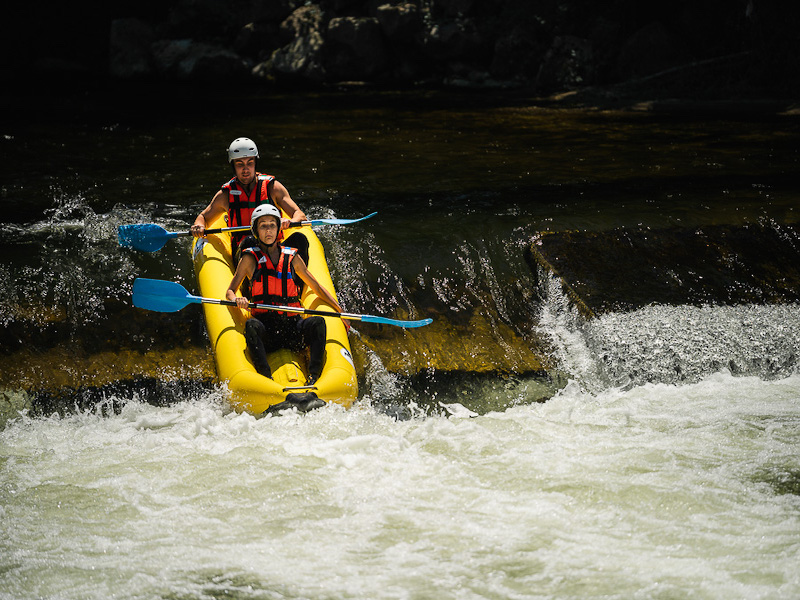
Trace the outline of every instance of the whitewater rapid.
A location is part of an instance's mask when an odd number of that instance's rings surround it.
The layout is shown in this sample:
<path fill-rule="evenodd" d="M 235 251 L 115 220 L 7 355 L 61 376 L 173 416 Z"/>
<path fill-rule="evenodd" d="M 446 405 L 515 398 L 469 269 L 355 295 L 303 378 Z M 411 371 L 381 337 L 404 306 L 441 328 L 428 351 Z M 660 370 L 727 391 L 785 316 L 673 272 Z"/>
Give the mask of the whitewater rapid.
<path fill-rule="evenodd" d="M 117 415 L 95 410 L 60 417 L 15 419 L 0 435 L 0 502 L 3 534 L 0 541 L 0 592 L 4 598 L 628 598 L 793 598 L 800 592 L 796 561 L 800 544 L 799 462 L 800 376 L 771 381 L 720 373 L 686 385 L 651 384 L 591 394 L 572 382 L 548 402 L 517 406 L 479 416 L 456 410 L 400 421 L 372 409 L 367 398 L 349 412 L 332 405 L 308 415 L 290 414 L 260 419 L 228 411 L 219 392 L 164 408 L 130 400 Z"/>

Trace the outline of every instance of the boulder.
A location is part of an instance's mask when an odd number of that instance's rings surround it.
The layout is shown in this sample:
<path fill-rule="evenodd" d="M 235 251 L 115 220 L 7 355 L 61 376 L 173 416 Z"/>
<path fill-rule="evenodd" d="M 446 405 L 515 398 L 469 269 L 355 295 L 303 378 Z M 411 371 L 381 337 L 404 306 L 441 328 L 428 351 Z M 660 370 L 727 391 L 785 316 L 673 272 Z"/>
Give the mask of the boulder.
<path fill-rule="evenodd" d="M 387 53 L 378 18 L 364 17 L 338 17 L 331 20 L 328 25 L 327 36 L 331 51 L 328 66 L 330 76 L 336 80 L 371 80 L 380 74 L 387 66 Z"/>
<path fill-rule="evenodd" d="M 681 46 L 680 42 L 665 26 L 658 22 L 652 22 L 635 33 L 625 42 L 619 52 L 616 63 L 619 77 L 623 80 L 640 77 L 652 74 L 676 65 L 688 58 Z"/>
<path fill-rule="evenodd" d="M 185 40 L 169 40 L 154 43 L 152 48 L 157 71 L 164 77 L 176 79 L 182 81 L 216 81 L 248 78 L 252 67 L 247 61 L 237 54 L 222 47 Z"/>
<path fill-rule="evenodd" d="M 525 78 L 534 78 L 538 71 L 544 51 L 542 42 L 537 40 L 530 28 L 524 27 L 516 27 L 495 42 L 492 61 L 489 69 L 492 76 L 502 80 L 510 80 L 518 77 Z"/>
<path fill-rule="evenodd" d="M 409 3 L 398 4 L 400 5 L 383 4 L 376 9 L 376 17 L 383 33 L 387 40 L 400 44 L 407 44 L 411 41 L 421 39 L 424 33 L 424 24 L 422 15 L 416 5 Z"/>
<path fill-rule="evenodd" d="M 560 36 L 555 38 L 551 47 L 547 52 L 541 65 L 536 80 L 537 89 L 544 92 L 553 92 L 585 86 L 592 83 L 594 78 L 594 69 L 592 47 L 591 43 L 587 40 L 573 36 Z"/>
<path fill-rule="evenodd" d="M 159 35 L 160 39 L 191 39 L 198 42 L 227 44 L 231 42 L 242 25 L 252 20 L 246 16 L 250 3 L 234 2 L 230 0 L 178 0 L 174 2 L 164 3 L 164 12 L 166 19 L 160 23 Z"/>
<path fill-rule="evenodd" d="M 239 33 L 234 43 L 233 48 L 238 54 L 258 59 L 266 59 L 280 46 L 279 37 L 279 29 L 277 25 L 272 23 L 262 23 L 254 22 L 244 26 Z"/>
<path fill-rule="evenodd" d="M 447 16 L 456 17 L 462 17 L 478 11 L 480 7 L 480 2 L 477 0 L 437 0 L 436 4 Z"/>
<path fill-rule="evenodd" d="M 323 52 L 325 41 L 322 33 L 325 22 L 323 13 L 318 6 L 311 5 L 298 8 L 280 24 L 280 39 L 281 47 L 274 51 L 269 61 L 263 65 L 257 66 L 254 72 L 261 75 L 298 82 L 321 83 L 326 81 L 327 75 L 323 60 Z"/>
<path fill-rule="evenodd" d="M 526 259 L 538 277 L 539 268 L 558 277 L 565 292 L 582 314 L 588 317 L 614 312 L 636 310 L 652 304 L 683 305 L 726 305 L 796 303 L 800 301 L 800 226 L 765 223 L 738 226 L 709 225 L 698 228 L 653 229 L 644 227 L 597 232 L 580 231 L 542 232 L 536 236 L 526 254 Z"/>
<path fill-rule="evenodd" d="M 298 38 L 309 36 L 313 33 L 321 34 L 323 27 L 324 16 L 321 10 L 318 6 L 310 5 L 301 7 L 292 12 L 280 25 L 281 46 L 289 44 Z"/>
<path fill-rule="evenodd" d="M 253 3 L 251 17 L 253 22 L 258 24 L 275 23 L 280 23 L 290 16 L 297 8 L 303 4 L 303 0 L 260 0 Z"/>
<path fill-rule="evenodd" d="M 143 20 L 134 18 L 116 19 L 110 25 L 109 50 L 109 72 L 112 77 L 122 79 L 132 79 L 150 76 L 154 71 L 151 51 L 151 47 L 155 40 L 155 33 L 152 27 Z"/>
<path fill-rule="evenodd" d="M 468 22 L 459 20 L 449 20 L 434 24 L 425 36 L 424 45 L 426 54 L 435 60 L 441 61 L 458 60 L 464 62 L 480 59 L 485 50 L 486 45 L 474 26 Z"/>
<path fill-rule="evenodd" d="M 323 83 L 327 78 L 326 71 L 322 62 L 322 52 L 324 45 L 324 40 L 319 32 L 313 32 L 305 36 L 299 37 L 286 46 L 280 48 L 273 53 L 268 65 L 263 68 L 257 67 L 261 73 L 269 73 L 277 79 L 283 78 L 298 82 L 302 81 L 316 83 Z"/>

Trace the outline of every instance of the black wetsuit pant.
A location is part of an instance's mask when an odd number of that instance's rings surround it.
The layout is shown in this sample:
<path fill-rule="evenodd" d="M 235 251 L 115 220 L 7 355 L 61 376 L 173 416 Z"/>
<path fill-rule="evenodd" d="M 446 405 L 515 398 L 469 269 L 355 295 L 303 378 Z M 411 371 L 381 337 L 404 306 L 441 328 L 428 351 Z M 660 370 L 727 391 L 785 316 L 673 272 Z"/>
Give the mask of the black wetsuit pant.
<path fill-rule="evenodd" d="M 283 348 L 300 351 L 307 347 L 311 348 L 308 369 L 309 375 L 318 378 L 322 373 L 326 340 L 326 324 L 322 317 L 316 316 L 304 318 L 298 316 L 284 315 L 272 311 L 264 313 L 258 313 L 245 323 L 245 338 L 255 367 L 258 373 L 271 378 L 271 372 L 267 359 L 267 353 Z"/>

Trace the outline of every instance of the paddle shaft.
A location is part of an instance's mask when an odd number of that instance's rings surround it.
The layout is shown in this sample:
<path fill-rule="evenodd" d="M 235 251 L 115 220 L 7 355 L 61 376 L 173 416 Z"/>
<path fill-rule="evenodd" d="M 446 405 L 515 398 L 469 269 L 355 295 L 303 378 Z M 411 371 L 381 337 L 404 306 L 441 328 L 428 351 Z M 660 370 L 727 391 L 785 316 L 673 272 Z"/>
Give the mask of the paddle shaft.
<path fill-rule="evenodd" d="M 335 317 L 353 320 L 362 320 L 364 315 L 326 311 L 307 309 L 300 307 L 296 307 L 273 305 L 265 305 L 249 302 L 248 308 L 262 309 L 286 312 L 291 312 L 316 316 L 322 316 Z M 238 306 L 236 301 L 201 297 L 202 303 L 230 306 Z"/>
<path fill-rule="evenodd" d="M 181 236 L 188 236 L 193 235 L 191 230 L 170 232 L 158 225 L 152 224 L 128 225 L 121 225 L 118 229 L 118 239 L 121 246 L 131 247 L 141 251 L 154 252 L 160 250 L 168 240 Z M 328 219 L 306 220 L 298 222 L 290 222 L 287 228 L 295 228 L 309 225 L 313 227 L 321 225 L 345 225 L 362 221 L 373 216 L 378 212 L 374 212 L 358 219 Z M 242 225 L 204 230 L 204 235 L 226 232 L 242 232 L 249 231 L 251 227 Z"/>
<path fill-rule="evenodd" d="M 365 220 L 374 216 L 378 212 L 374 212 L 358 219 L 326 219 L 308 220 L 297 222 L 290 222 L 287 228 L 299 227 L 309 225 L 314 226 L 328 224 L 336 225 L 337 224 L 341 225 L 354 223 Z M 205 230 L 205 234 L 214 234 L 224 232 L 251 230 L 251 226 L 236 226 L 232 227 L 209 229 Z M 191 235 L 191 231 L 187 232 L 181 232 L 181 235 Z"/>
<path fill-rule="evenodd" d="M 142 278 L 138 278 L 134 281 L 132 298 L 134 306 L 148 310 L 163 312 L 176 312 L 188 305 L 194 303 L 198 304 L 202 303 L 229 306 L 238 306 L 237 302 L 225 299 L 207 298 L 190 294 L 183 286 L 176 282 Z M 413 328 L 425 326 L 432 322 L 431 318 L 416 321 L 400 320 L 372 315 L 364 315 L 315 310 L 298 307 L 259 304 L 248 302 L 248 307 L 265 310 L 304 314 L 327 317 L 334 317 L 371 323 L 392 325 L 407 328 Z"/>
<path fill-rule="evenodd" d="M 227 227 L 223 228 L 207 229 L 204 231 L 205 235 L 214 234 L 225 232 L 230 232 L 247 231 L 251 230 L 251 226 L 237 226 L 233 227 Z M 294 222 L 290 222 L 287 228 L 299 227 L 312 224 L 312 221 L 308 221 Z M 191 231 L 187 231 L 185 232 L 176 232 L 175 235 L 192 235 Z"/>

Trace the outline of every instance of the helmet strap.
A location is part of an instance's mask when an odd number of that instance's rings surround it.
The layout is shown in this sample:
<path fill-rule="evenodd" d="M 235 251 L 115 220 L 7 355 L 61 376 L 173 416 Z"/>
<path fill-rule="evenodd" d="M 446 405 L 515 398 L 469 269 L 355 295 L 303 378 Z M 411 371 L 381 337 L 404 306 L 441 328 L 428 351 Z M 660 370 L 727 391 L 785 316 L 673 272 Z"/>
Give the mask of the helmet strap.
<path fill-rule="evenodd" d="M 259 245 L 265 253 L 269 253 L 271 251 L 279 245 L 278 243 L 277 236 L 275 240 L 272 244 L 267 244 L 263 242 L 259 239 L 258 241 Z"/>

